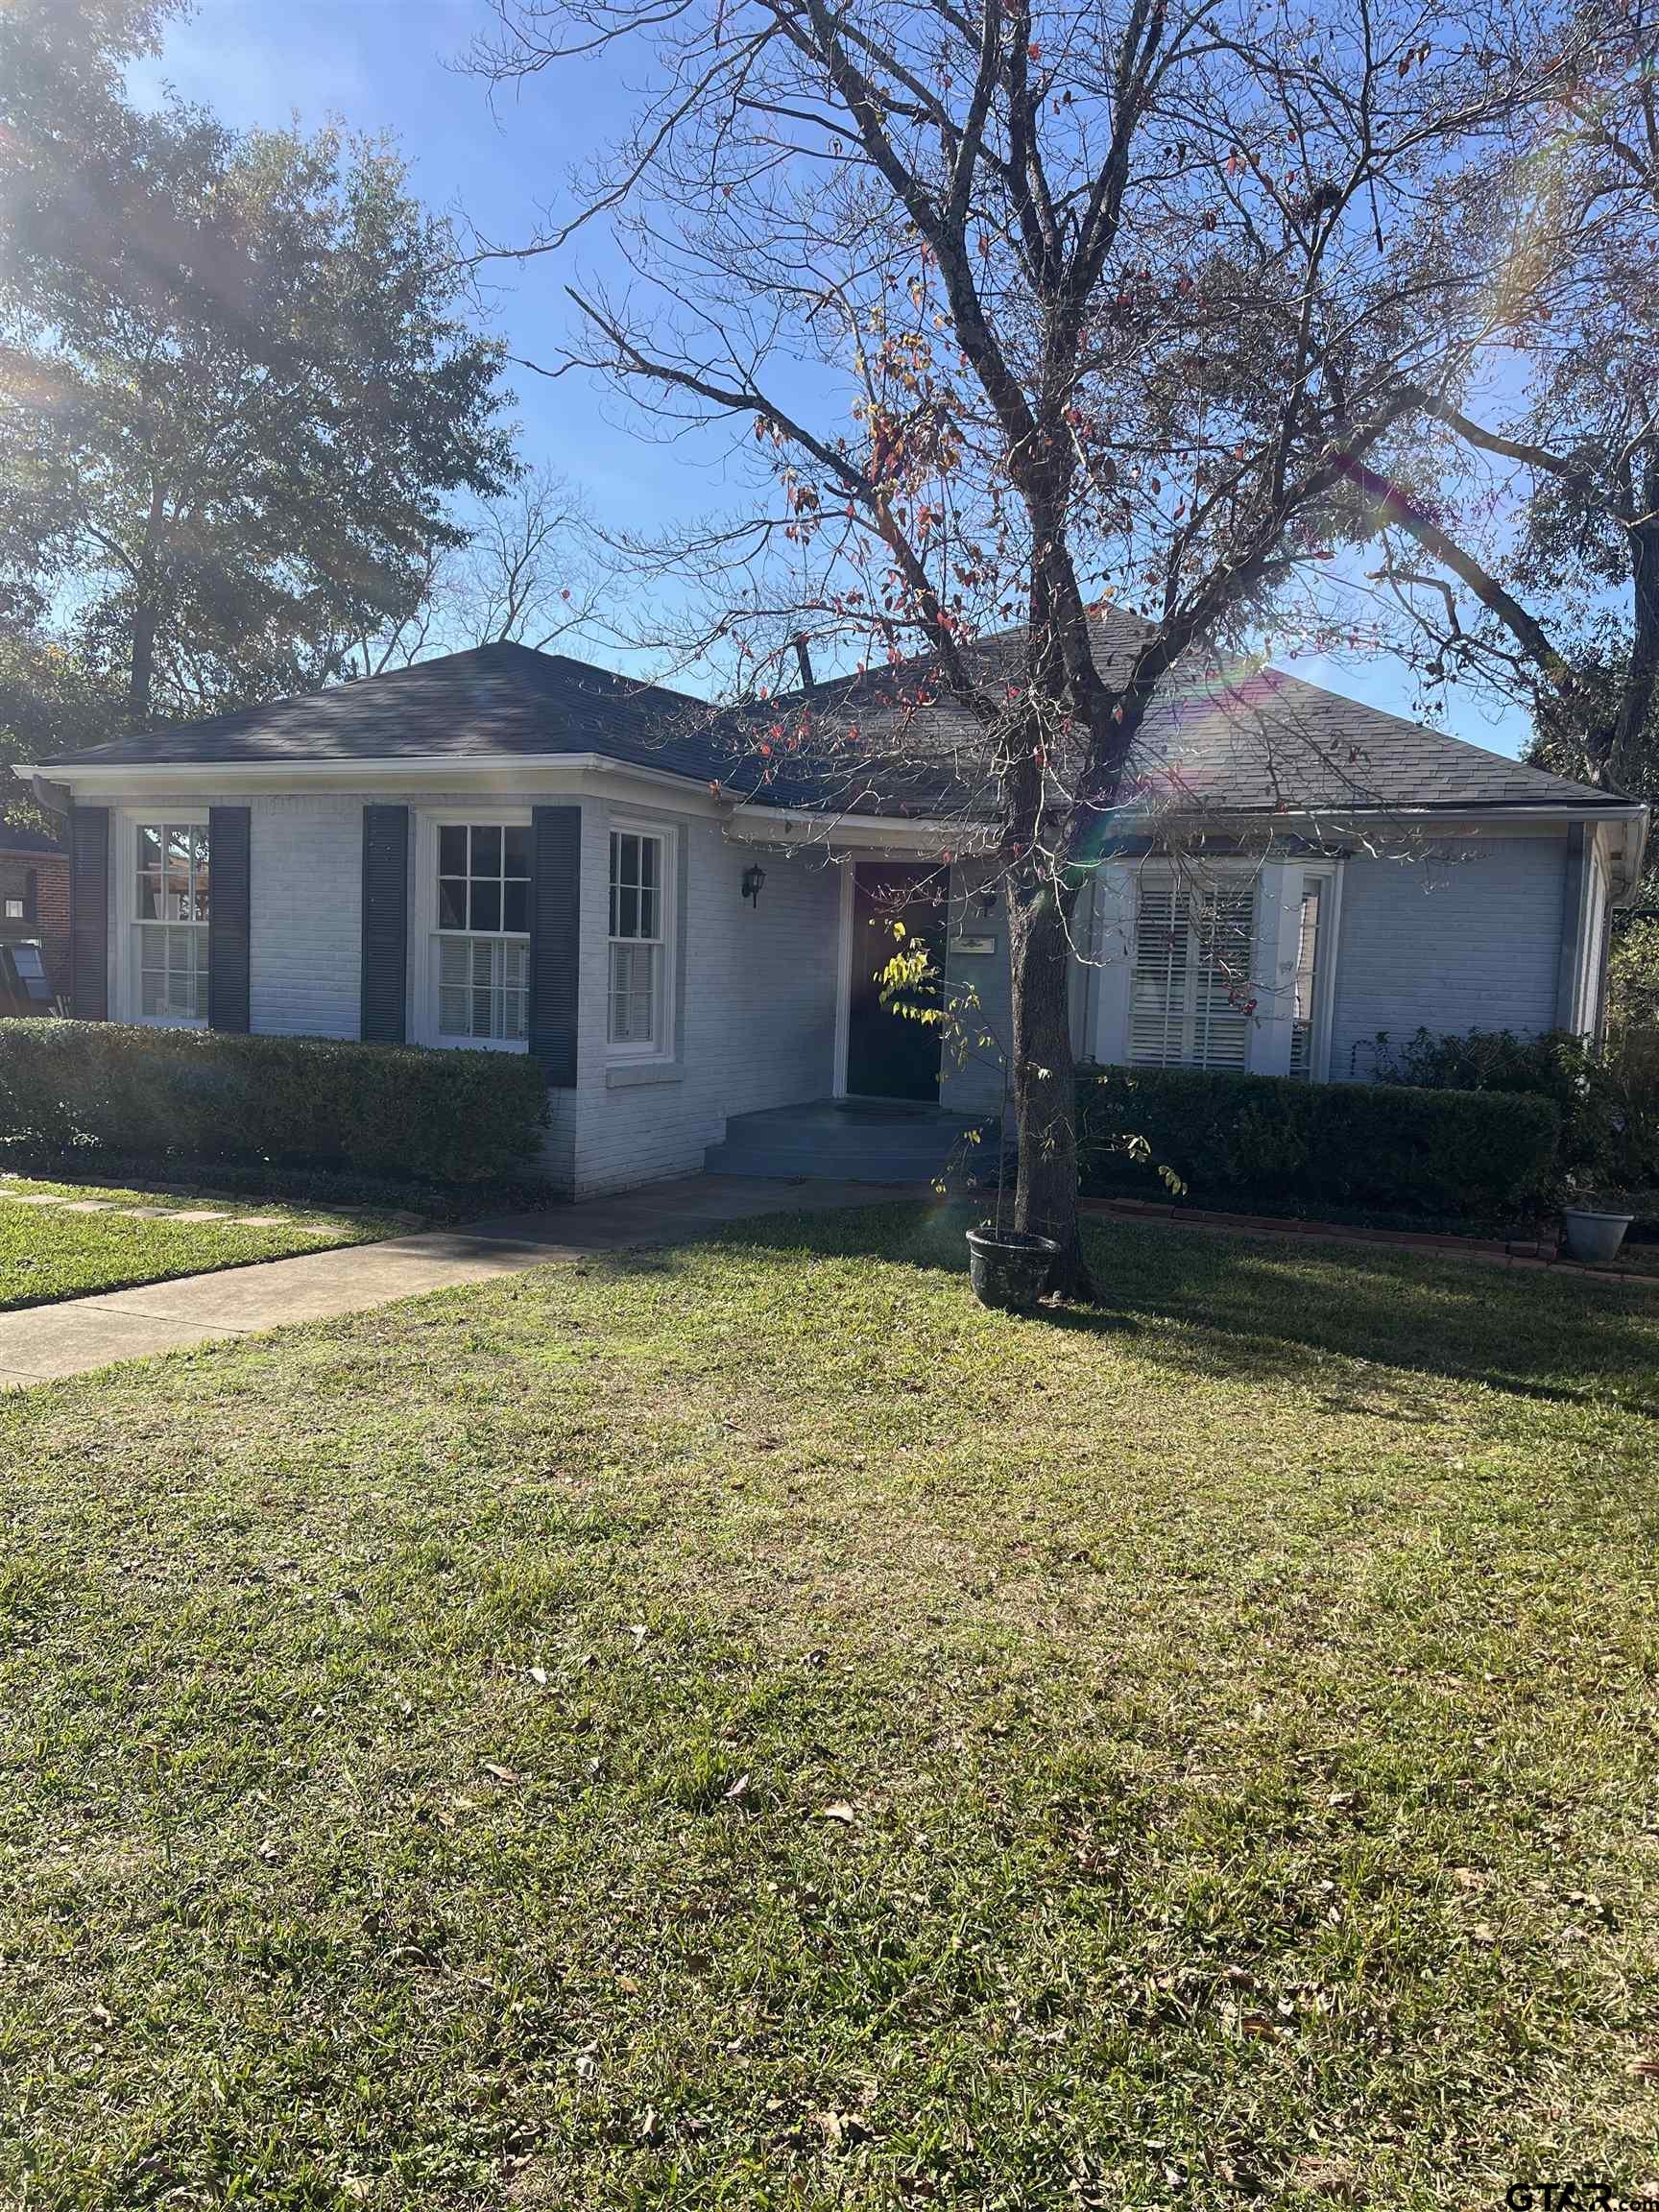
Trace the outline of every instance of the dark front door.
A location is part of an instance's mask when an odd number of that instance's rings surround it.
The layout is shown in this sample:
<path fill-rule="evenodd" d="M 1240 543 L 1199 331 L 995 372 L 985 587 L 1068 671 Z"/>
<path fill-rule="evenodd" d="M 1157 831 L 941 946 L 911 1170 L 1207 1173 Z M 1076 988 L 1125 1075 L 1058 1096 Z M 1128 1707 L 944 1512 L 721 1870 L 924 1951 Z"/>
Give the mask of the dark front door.
<path fill-rule="evenodd" d="M 937 1102 L 942 1040 L 937 1025 L 924 1023 L 882 1002 L 879 974 L 899 950 L 919 937 L 927 948 L 934 971 L 943 971 L 948 915 L 948 872 L 918 863 L 858 863 L 854 866 L 853 933 L 846 1086 L 850 1095 Z M 902 922 L 906 937 L 896 938 L 893 924 Z M 927 1002 L 937 1003 L 936 985 Z"/>

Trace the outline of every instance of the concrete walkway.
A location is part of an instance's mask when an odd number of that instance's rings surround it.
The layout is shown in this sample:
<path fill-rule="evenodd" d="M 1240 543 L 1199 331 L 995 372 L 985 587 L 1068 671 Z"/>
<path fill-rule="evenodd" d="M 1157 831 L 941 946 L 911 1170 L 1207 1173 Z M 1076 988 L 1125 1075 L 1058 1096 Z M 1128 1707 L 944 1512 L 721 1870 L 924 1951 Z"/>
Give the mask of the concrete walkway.
<path fill-rule="evenodd" d="M 303 1255 L 0 1314 L 0 1389 L 90 1371 L 122 1360 L 373 1308 L 431 1290 L 489 1280 L 546 1262 L 691 1239 L 732 1222 L 771 1213 L 826 1210 L 891 1201 L 897 1192 L 863 1183 L 806 1183 L 698 1175 L 609 1198 L 470 1222 L 373 1243 Z"/>

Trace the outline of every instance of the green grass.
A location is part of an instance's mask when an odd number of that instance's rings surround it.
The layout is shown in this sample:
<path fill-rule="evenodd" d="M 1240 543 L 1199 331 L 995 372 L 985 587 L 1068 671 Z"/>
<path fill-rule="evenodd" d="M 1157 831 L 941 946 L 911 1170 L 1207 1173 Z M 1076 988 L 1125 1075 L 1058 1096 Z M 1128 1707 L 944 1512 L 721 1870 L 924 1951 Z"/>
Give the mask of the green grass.
<path fill-rule="evenodd" d="M 1603 2175 L 1631 2192 L 1659 2165 L 1659 1837 L 1655 1444 L 1659 1439 L 1659 1309 L 1618 1291 L 1390 1253 L 1302 1248 L 1114 1225 L 1093 1234 L 1102 1308 L 1054 1320 L 982 1313 L 956 1270 L 959 1228 L 894 1209 L 757 1225 L 717 1244 L 562 1268 L 0 1400 L 6 1551 L 0 1574 L 0 2200 L 38 2207 L 1026 2207 L 1496 2206 L 1512 2179 Z"/>
<path fill-rule="evenodd" d="M 391 1235 L 387 1217 L 369 1213 L 263 1206 L 254 1201 L 58 1183 L 8 1175 L 0 1178 L 0 1310 L 34 1306 Z M 22 1193 L 53 1193 L 67 1201 L 105 1200 L 118 1207 L 157 1206 L 173 1213 L 215 1205 L 238 1221 L 196 1222 L 135 1218 L 118 1214 L 75 1214 L 58 1207 L 18 1204 Z M 255 1215 L 263 1216 L 257 1226 L 245 1225 Z"/>

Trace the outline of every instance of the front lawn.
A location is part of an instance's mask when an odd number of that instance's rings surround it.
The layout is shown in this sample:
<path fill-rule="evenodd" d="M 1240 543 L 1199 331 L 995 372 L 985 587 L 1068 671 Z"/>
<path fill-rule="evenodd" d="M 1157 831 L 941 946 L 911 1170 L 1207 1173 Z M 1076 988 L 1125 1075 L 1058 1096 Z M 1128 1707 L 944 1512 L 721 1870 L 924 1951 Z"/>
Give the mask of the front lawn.
<path fill-rule="evenodd" d="M 304 1207 L 262 1205 L 249 1199 L 71 1185 L 0 1174 L 0 1310 L 47 1303 L 373 1238 L 392 1233 L 384 1215 Z M 216 1214 L 217 1219 L 180 1218 L 192 1213 Z"/>
<path fill-rule="evenodd" d="M 0 2199 L 40 2207 L 759 2207 L 1498 2206 L 1514 2180 L 1605 2176 L 1626 2195 L 1659 2176 L 1658 1589 L 1659 1304 L 1577 1284 L 1387 1253 L 1266 1245 L 1116 1224 L 1091 1233 L 1104 1307 L 1058 1320 L 987 1316 L 955 1272 L 960 1232 L 897 1209 L 756 1224 L 714 1244 L 562 1267 L 0 1401 L 8 1552 L 0 1576 Z"/>

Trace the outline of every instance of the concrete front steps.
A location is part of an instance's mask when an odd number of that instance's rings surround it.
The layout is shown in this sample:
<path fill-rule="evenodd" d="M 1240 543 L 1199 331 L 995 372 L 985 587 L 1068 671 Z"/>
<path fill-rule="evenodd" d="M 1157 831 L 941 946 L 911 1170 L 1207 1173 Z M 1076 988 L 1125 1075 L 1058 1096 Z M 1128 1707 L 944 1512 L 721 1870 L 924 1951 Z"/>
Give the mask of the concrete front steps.
<path fill-rule="evenodd" d="M 944 1172 L 958 1180 L 966 1168 L 979 1174 L 994 1173 L 997 1117 L 969 1117 L 933 1106 L 826 1100 L 729 1118 L 725 1139 L 706 1151 L 706 1171 L 723 1175 L 862 1182 L 894 1185 L 926 1184 Z M 980 1144 L 969 1145 L 967 1134 L 975 1127 L 983 1133 Z"/>

